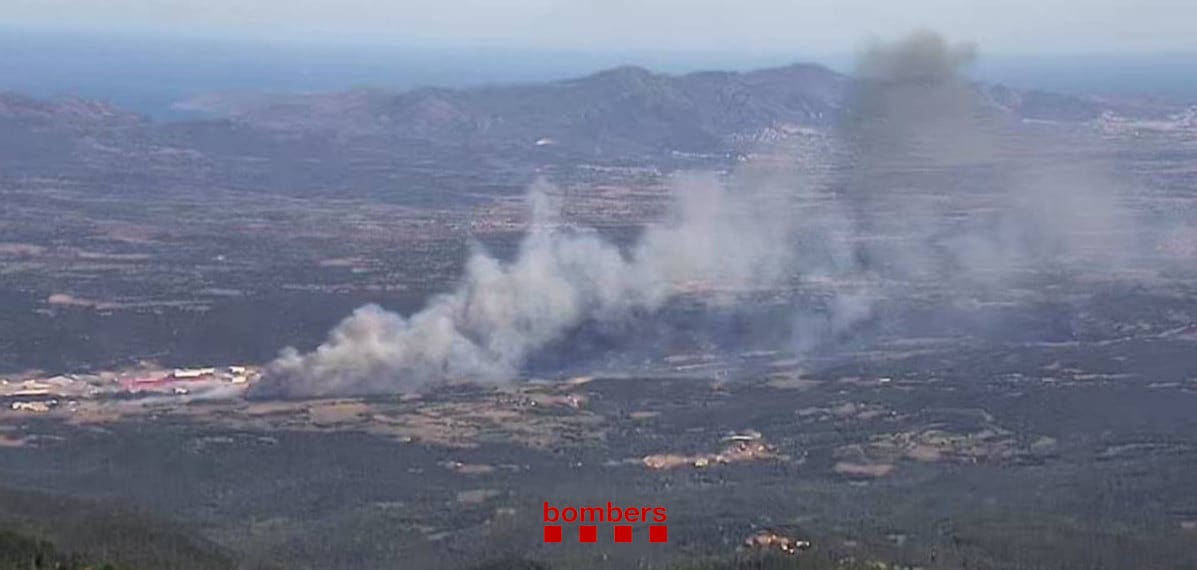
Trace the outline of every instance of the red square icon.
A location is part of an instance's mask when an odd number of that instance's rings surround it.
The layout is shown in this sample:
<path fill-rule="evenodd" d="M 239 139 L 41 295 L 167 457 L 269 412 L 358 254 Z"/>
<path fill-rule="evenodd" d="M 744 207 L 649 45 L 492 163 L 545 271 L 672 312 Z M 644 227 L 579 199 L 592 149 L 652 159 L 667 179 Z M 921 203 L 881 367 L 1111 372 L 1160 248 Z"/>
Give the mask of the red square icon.
<path fill-rule="evenodd" d="M 651 543 L 664 543 L 668 542 L 668 527 L 665 525 L 653 525 L 649 527 L 649 539 Z"/>
<path fill-rule="evenodd" d="M 614 527 L 614 541 L 617 543 L 631 543 L 633 540 L 633 526 L 618 525 Z"/>
<path fill-rule="evenodd" d="M 544 528 L 544 542 L 549 543 L 558 543 L 562 541 L 562 526 L 550 526 L 546 525 Z"/>
<path fill-rule="evenodd" d="M 597 527 L 592 525 L 579 526 L 579 541 L 585 543 L 593 543 L 597 541 Z"/>

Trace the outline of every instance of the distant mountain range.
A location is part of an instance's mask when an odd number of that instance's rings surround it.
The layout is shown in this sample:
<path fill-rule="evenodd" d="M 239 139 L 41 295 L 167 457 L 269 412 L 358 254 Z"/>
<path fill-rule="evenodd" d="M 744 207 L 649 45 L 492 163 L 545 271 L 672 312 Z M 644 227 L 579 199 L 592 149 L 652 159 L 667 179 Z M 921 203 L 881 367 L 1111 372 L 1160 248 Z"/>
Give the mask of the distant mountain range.
<path fill-rule="evenodd" d="M 191 101 L 187 108 L 211 110 L 251 127 L 284 132 L 325 132 L 345 136 L 380 136 L 424 140 L 453 145 L 520 146 L 558 144 L 582 152 L 648 152 L 664 149 L 686 152 L 720 152 L 767 129 L 828 128 L 839 122 L 853 79 L 829 69 L 808 63 L 748 72 L 702 72 L 679 75 L 658 74 L 639 67 L 619 67 L 580 78 L 547 83 L 492 86 L 461 89 L 423 88 L 400 93 L 365 91 L 243 99 L 214 96 Z M 1009 89 L 998 85 L 976 84 L 977 97 L 988 109 L 1020 119 L 1076 123 L 1096 120 L 1106 114 L 1152 116 L 1178 112 L 1178 105 L 1141 100 L 1115 100 Z"/>
<path fill-rule="evenodd" d="M 665 149 L 689 152 L 717 152 L 731 136 L 754 132 L 781 124 L 828 126 L 834 121 L 848 81 L 844 76 L 815 65 L 795 65 L 746 73 L 707 72 L 676 76 L 657 74 L 639 67 L 620 67 L 581 78 L 549 83 L 456 89 L 424 88 L 402 93 L 358 92 L 286 97 L 281 101 L 263 101 L 231 114 L 239 122 L 271 130 L 323 130 L 345 135 L 389 135 L 457 145 L 565 145 L 579 150 L 608 151 L 615 149 L 637 152 Z"/>
<path fill-rule="evenodd" d="M 209 112 L 210 120 L 160 123 L 104 104 L 80 99 L 38 100 L 12 93 L 0 93 L 0 164 L 12 174 L 62 173 L 76 167 L 107 169 L 154 166 L 161 173 L 200 175 L 200 183 L 250 187 L 275 184 L 286 191 L 327 180 L 365 179 L 372 172 L 418 167 L 424 173 L 446 168 L 482 168 L 481 162 L 496 159 L 507 167 L 536 166 L 562 160 L 646 160 L 678 153 L 723 156 L 750 151 L 762 140 L 831 129 L 841 122 L 857 80 L 818 65 L 798 64 L 749 72 L 701 72 L 678 75 L 655 73 L 639 67 L 620 67 L 579 78 L 552 82 L 461 88 L 423 88 L 399 92 L 360 90 L 334 93 L 239 96 L 211 94 L 180 103 L 181 107 Z M 1165 121 L 1186 111 L 1182 105 L 1143 99 L 1121 100 L 1018 90 L 987 84 L 970 84 L 982 111 L 1010 120 L 1086 124 L 1114 119 Z M 463 165 L 461 148 L 485 160 Z"/>

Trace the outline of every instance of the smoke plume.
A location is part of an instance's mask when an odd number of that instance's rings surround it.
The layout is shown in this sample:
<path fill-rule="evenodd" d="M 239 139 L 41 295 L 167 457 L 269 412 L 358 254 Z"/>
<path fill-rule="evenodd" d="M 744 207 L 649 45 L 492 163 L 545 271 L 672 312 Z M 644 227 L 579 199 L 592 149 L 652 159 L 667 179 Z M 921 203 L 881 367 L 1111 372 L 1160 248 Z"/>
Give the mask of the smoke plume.
<path fill-rule="evenodd" d="M 546 182 L 535 183 L 528 195 L 532 223 L 513 260 L 505 262 L 479 249 L 472 254 L 455 289 L 430 299 L 424 309 L 406 318 L 373 305 L 360 308 L 333 329 L 322 345 L 307 354 L 288 347 L 270 367 L 257 392 L 307 396 L 405 392 L 453 380 L 499 382 L 514 379 L 532 353 L 561 340 L 585 322 L 617 323 L 655 313 L 683 292 L 772 288 L 807 291 L 785 313 L 794 352 L 810 351 L 870 318 L 877 300 L 940 291 L 949 301 L 1012 283 L 1030 271 L 1115 266 L 1133 250 L 1123 236 L 1133 233 L 1134 221 L 1122 202 L 1117 184 L 1066 135 L 1026 131 L 962 73 L 976 56 L 973 45 L 952 45 L 934 33 L 918 32 L 899 42 L 874 45 L 862 53 L 853 85 L 844 102 L 842 126 L 833 132 L 830 152 L 806 152 L 787 169 L 776 171 L 751 165 L 724 180 L 714 175 L 675 176 L 669 216 L 647 228 L 633 246 L 624 250 L 590 230 L 561 224 Z"/>
<path fill-rule="evenodd" d="M 863 235 L 873 236 L 868 247 L 870 259 L 885 260 L 882 270 L 892 279 L 928 280 L 966 291 L 980 280 L 1004 287 L 1024 272 L 1122 263 L 1134 250 L 1123 238 L 1134 233 L 1136 224 L 1120 190 L 1122 185 L 1097 158 L 1105 152 L 1092 136 L 1024 124 L 991 100 L 986 86 L 971 82 L 963 73 L 976 57 L 975 45 L 949 43 L 937 34 L 920 30 L 899 43 L 873 45 L 862 54 L 844 114 L 845 120 L 839 137 L 843 150 L 843 191 Z"/>
<path fill-rule="evenodd" d="M 548 198 L 544 181 L 532 186 L 528 199 L 532 214 L 531 229 L 521 243 L 514 261 L 504 262 L 480 250 L 467 261 L 463 277 L 454 291 L 432 298 L 423 310 L 407 318 L 372 305 L 360 308 L 331 331 L 327 342 L 306 355 L 289 348 L 270 366 L 264 388 L 298 396 L 409 391 L 447 380 L 502 381 L 514 378 L 528 355 L 570 331 L 585 320 L 618 321 L 638 312 L 652 312 L 683 287 L 702 283 L 731 287 L 774 284 L 784 277 L 792 251 L 787 247 L 788 219 L 769 208 L 770 201 L 746 195 L 730 196 L 726 186 L 710 175 L 679 176 L 669 217 L 648 229 L 628 254 L 592 231 L 558 224 L 558 210 Z"/>

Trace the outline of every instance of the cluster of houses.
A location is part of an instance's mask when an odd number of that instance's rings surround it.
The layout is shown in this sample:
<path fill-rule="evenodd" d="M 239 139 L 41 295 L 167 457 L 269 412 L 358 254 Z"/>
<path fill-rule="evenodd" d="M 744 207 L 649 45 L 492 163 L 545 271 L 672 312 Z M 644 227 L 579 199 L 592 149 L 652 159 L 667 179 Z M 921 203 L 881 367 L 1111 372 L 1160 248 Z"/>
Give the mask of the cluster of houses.
<path fill-rule="evenodd" d="M 182 368 L 150 374 L 128 375 L 113 373 L 61 375 L 47 378 L 26 379 L 21 381 L 0 379 L 0 406 L 16 412 L 37 413 L 46 413 L 57 407 L 64 401 L 102 397 L 106 394 L 150 392 L 162 393 L 167 392 L 178 395 L 187 394 L 197 387 L 218 383 L 246 384 L 254 380 L 258 374 L 256 370 L 246 366 L 226 366 L 228 367 Z"/>
<path fill-rule="evenodd" d="M 186 388 L 180 384 L 187 382 L 220 381 L 230 382 L 234 384 L 244 384 L 250 382 L 252 373 L 247 366 L 229 366 L 218 369 L 214 367 L 176 369 L 169 372 L 137 377 L 126 378 L 121 382 L 124 389 L 130 392 L 135 392 L 173 386 L 175 393 L 186 393 Z"/>
<path fill-rule="evenodd" d="M 722 452 L 698 455 L 666 454 L 651 455 L 643 458 L 642 462 L 647 468 L 655 470 L 667 470 L 682 467 L 704 468 L 719 465 L 769 459 L 785 459 L 785 457 L 778 455 L 774 447 L 764 441 L 761 433 L 753 430 L 740 434 L 733 434 L 723 439 L 726 445 Z"/>
<path fill-rule="evenodd" d="M 58 406 L 59 402 L 56 398 L 44 400 L 24 401 L 21 400 L 11 401 L 10 408 L 15 411 L 24 411 L 38 413 L 43 413 L 47 412 L 51 409 Z"/>
<path fill-rule="evenodd" d="M 751 535 L 745 539 L 742 548 L 746 550 L 755 550 L 766 551 L 773 550 L 792 555 L 811 549 L 813 545 L 809 540 L 798 539 L 784 534 L 779 531 L 767 530 L 762 530 Z"/>

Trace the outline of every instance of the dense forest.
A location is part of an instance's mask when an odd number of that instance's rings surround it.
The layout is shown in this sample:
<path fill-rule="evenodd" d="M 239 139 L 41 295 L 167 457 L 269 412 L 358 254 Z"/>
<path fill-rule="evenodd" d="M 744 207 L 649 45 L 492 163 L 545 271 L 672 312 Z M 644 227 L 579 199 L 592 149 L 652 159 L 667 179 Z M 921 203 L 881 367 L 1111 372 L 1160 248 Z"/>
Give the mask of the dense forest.
<path fill-rule="evenodd" d="M 230 570 L 236 567 L 232 557 L 217 545 L 198 538 L 188 529 L 114 502 L 79 499 L 20 490 L 0 489 L 0 570 L 62 569 L 165 570 Z"/>
<path fill-rule="evenodd" d="M 61 553 L 48 541 L 35 539 L 18 534 L 12 531 L 0 530 L 0 570 L 133 570 L 108 564 L 99 565 L 82 559 L 82 557 Z"/>
<path fill-rule="evenodd" d="M 132 567 L 90 560 L 83 556 L 62 552 L 49 541 L 29 537 L 10 530 L 0 530 L 0 570 L 141 570 Z M 677 566 L 676 570 L 850 570 L 851 567 L 814 557 L 777 555 L 756 555 L 727 559 L 710 560 Z M 514 558 L 486 562 L 469 570 L 555 570 L 550 565 L 536 561 Z M 197 568 L 202 566 L 202 561 L 197 561 Z"/>
<path fill-rule="evenodd" d="M 211 542 L 198 538 L 194 531 L 114 502 L 73 498 L 21 490 L 0 489 L 0 570 L 278 570 L 272 568 L 239 564 L 234 554 Z M 738 555 L 697 560 L 675 566 L 670 570 L 855 570 L 855 566 L 826 555 L 806 554 L 743 553 Z M 503 558 L 480 563 L 466 570 L 568 570 L 538 561 L 521 558 Z"/>
<path fill-rule="evenodd" d="M 836 562 L 819 556 L 789 555 L 774 553 L 755 553 L 738 556 L 715 558 L 681 564 L 671 570 L 861 570 L 866 567 L 844 562 Z M 561 570 L 540 562 L 516 558 L 508 558 L 488 562 L 471 568 L 468 570 Z"/>

